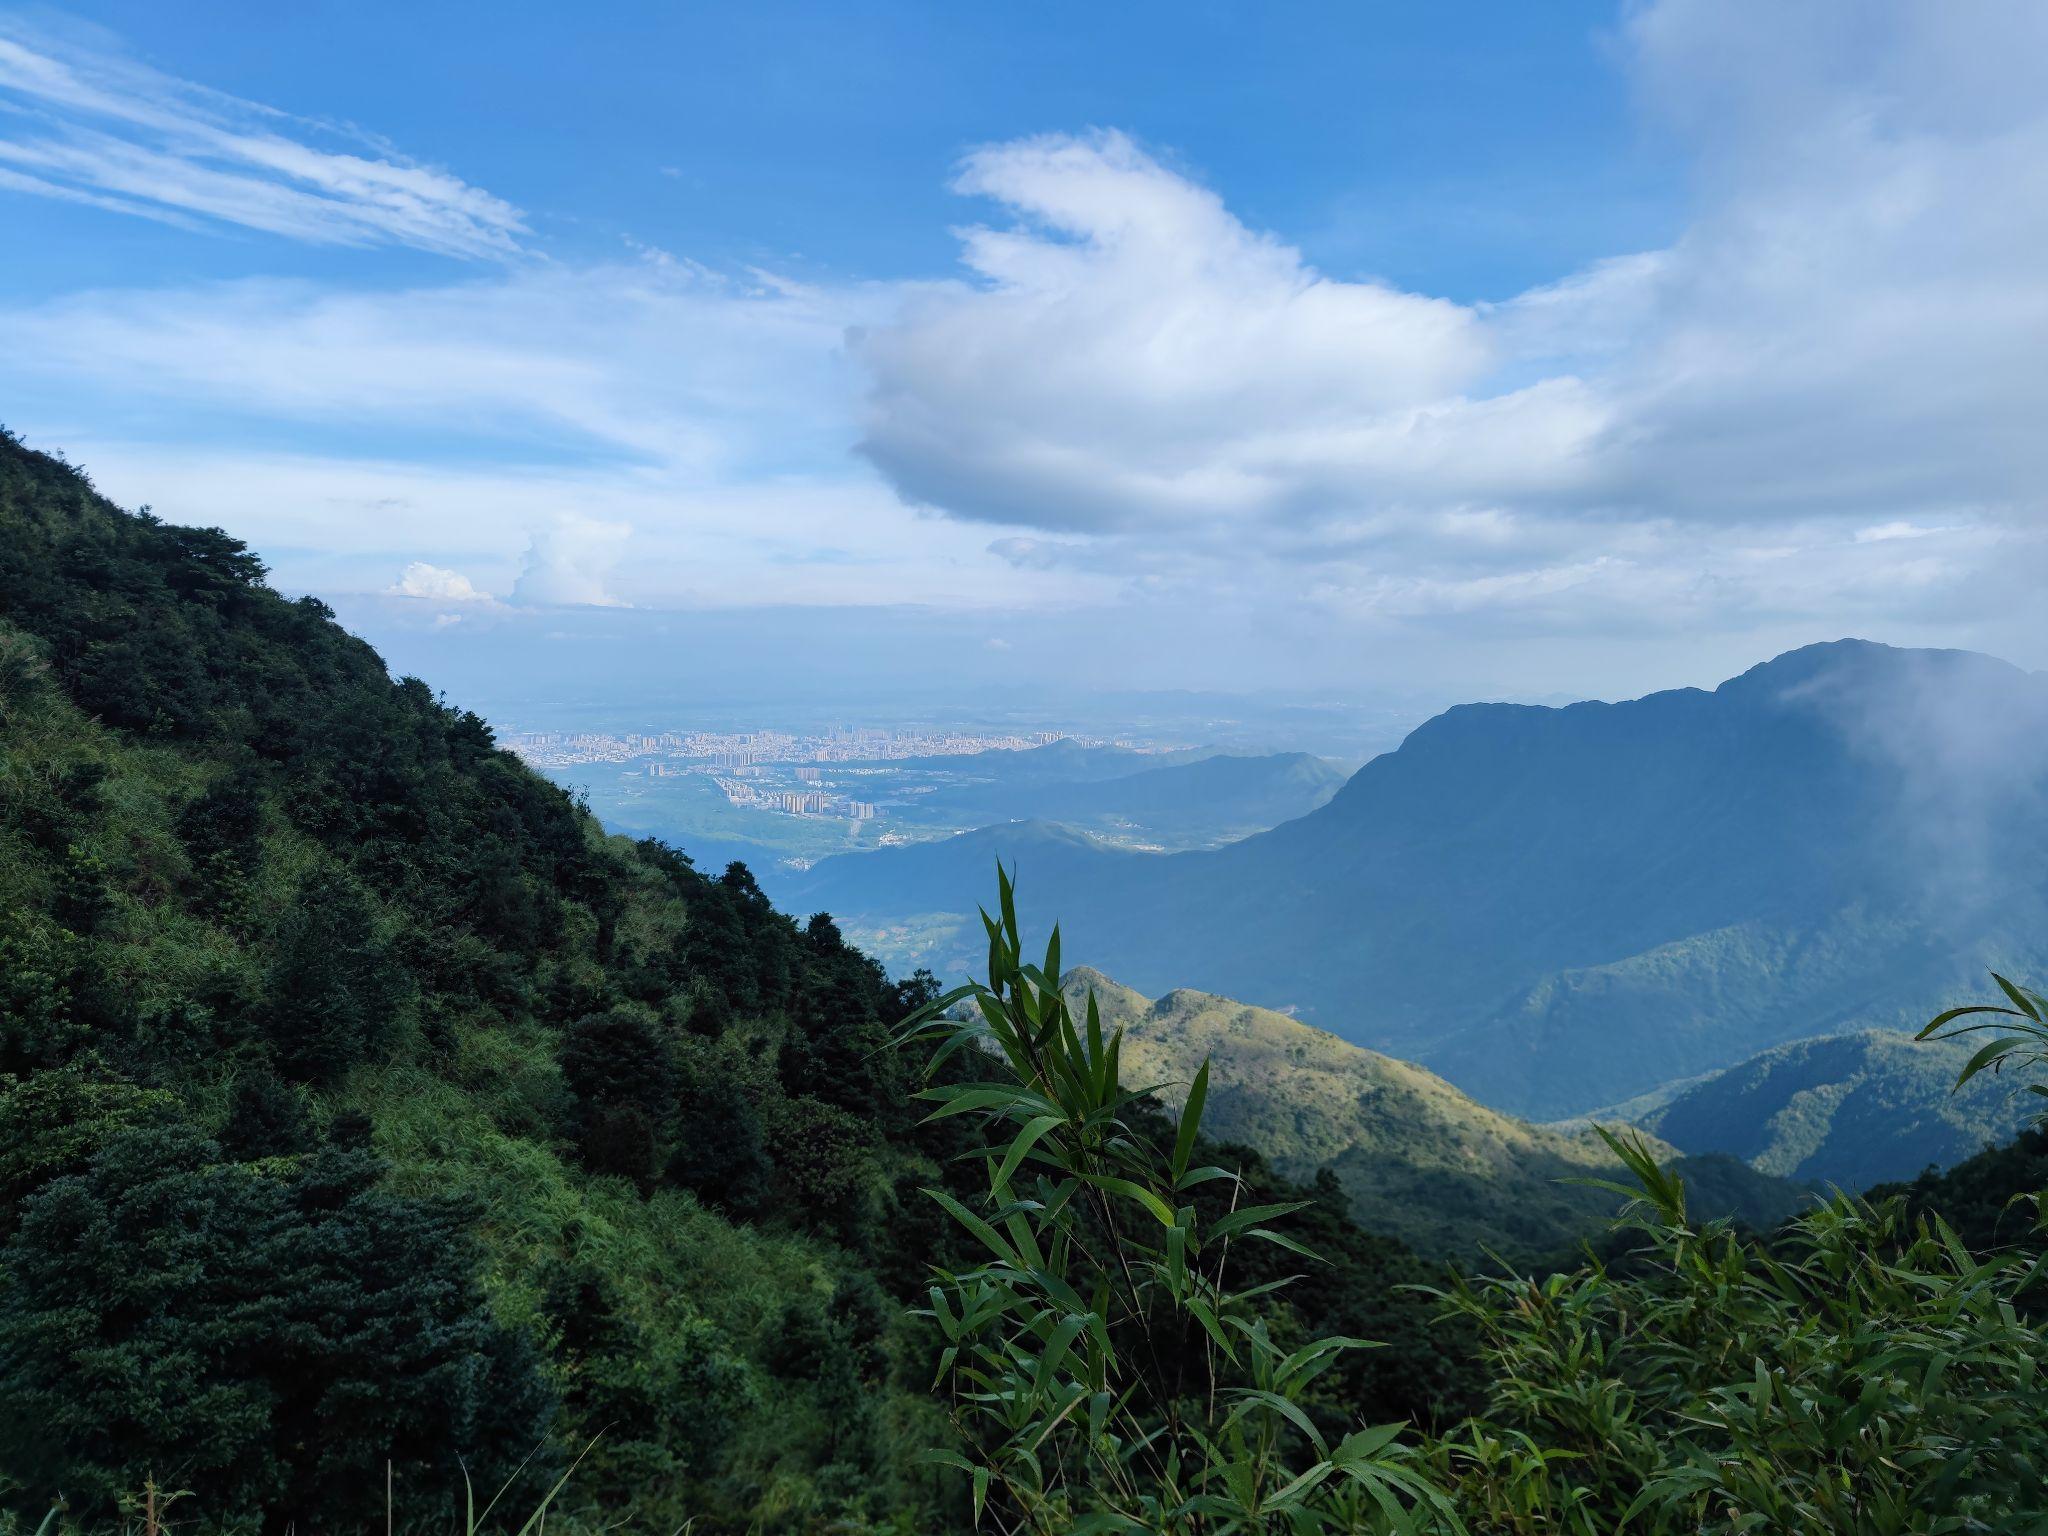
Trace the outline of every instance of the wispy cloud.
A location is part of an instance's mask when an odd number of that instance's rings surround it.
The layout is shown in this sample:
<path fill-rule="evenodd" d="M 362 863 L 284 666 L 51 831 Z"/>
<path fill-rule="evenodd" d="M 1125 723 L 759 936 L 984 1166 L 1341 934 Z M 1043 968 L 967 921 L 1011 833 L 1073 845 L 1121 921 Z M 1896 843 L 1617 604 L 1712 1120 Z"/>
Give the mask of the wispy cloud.
<path fill-rule="evenodd" d="M 459 258 L 504 258 L 516 254 L 527 228 L 519 209 L 447 172 L 413 162 L 360 132 L 305 120 L 179 80 L 118 55 L 42 35 L 9 18 L 0 19 L 0 190 L 79 202 L 147 218 L 234 225 L 317 244 L 406 246 Z"/>

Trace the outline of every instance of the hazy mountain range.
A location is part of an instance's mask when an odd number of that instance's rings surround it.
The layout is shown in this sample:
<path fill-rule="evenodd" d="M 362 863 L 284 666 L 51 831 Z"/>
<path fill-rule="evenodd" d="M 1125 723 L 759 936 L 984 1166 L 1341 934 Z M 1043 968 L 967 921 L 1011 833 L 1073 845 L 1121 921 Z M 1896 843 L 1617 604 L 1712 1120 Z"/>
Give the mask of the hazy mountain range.
<path fill-rule="evenodd" d="M 1321 807 L 1348 778 L 1340 765 L 1302 752 L 1248 756 L 1206 751 L 1147 753 L 1058 742 L 1023 752 L 996 751 L 941 762 L 949 774 L 929 792 L 891 805 L 895 819 L 958 824 L 1047 819 L 1122 843 L 1147 843 L 1170 849 L 1212 846 L 1256 833 Z"/>
<path fill-rule="evenodd" d="M 1068 949 L 1151 993 L 1191 986 L 1294 1012 L 1351 1040 L 1427 1065 L 1484 1103 L 1531 1116 L 1558 1118 L 1734 1064 L 1789 1040 L 1856 1028 L 1913 1026 L 1956 997 L 1981 991 L 1987 966 L 2037 972 L 2048 959 L 2048 768 L 2036 748 L 2048 723 L 2048 681 L 1988 657 L 1845 641 L 1794 650 L 1719 686 L 1557 708 L 1476 703 L 1443 712 L 1364 767 L 1319 810 L 1219 849 L 1162 856 L 1125 852 L 1042 820 L 983 830 L 934 845 L 824 860 L 782 894 L 798 909 L 828 908 L 892 959 L 963 969 L 981 946 L 970 916 L 998 855 L 1016 864 L 1027 918 L 1064 921 Z"/>

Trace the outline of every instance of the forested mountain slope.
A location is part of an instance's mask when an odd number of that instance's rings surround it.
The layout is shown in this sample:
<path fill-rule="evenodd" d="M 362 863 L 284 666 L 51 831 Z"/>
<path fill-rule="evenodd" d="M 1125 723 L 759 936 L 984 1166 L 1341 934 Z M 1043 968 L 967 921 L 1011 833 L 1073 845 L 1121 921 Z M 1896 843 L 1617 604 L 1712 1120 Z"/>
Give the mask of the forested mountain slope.
<path fill-rule="evenodd" d="M 1687 1088 L 1637 1122 L 1686 1151 L 1730 1153 L 1771 1174 L 1858 1190 L 1883 1182 L 1911 1178 L 1930 1166 L 1944 1169 L 1993 1144 L 2011 1139 L 2033 1122 L 2039 1101 L 2009 1078 L 1983 1073 L 1958 1090 L 1955 1083 L 1979 1043 L 1970 1039 L 1920 1042 L 1894 1031 L 1862 1031 L 1781 1045 Z"/>
<path fill-rule="evenodd" d="M 743 867 L 710 874 L 664 846 L 613 838 L 416 679 L 397 680 L 316 601 L 282 599 L 236 540 L 119 512 L 65 464 L 0 436 L 0 1373 L 0 1503 L 33 1528 L 62 1493 L 74 1528 L 111 1529 L 146 1479 L 185 1493 L 176 1516 L 194 1529 L 365 1529 L 382 1522 L 387 1458 L 404 1529 L 450 1529 L 466 1470 L 484 1496 L 517 1473 L 506 1507 L 528 1502 L 588 1445 L 557 1519 L 591 1530 L 628 1509 L 639 1524 L 708 1532 L 966 1528 L 966 1495 L 912 1460 L 941 1434 L 927 1393 L 928 1327 L 906 1315 L 932 1264 L 970 1260 L 922 1188 L 974 1173 L 973 1136 L 957 1119 L 924 1128 L 890 1029 L 928 989 L 892 983 L 822 915 L 800 924 L 774 911 Z M 1403 1417 L 1470 1394 L 1457 1357 L 1425 1336 L 1414 1255 L 1323 1208 L 1312 1240 L 1339 1259 L 1293 1303 L 1313 1327 L 1393 1339 L 1332 1381 L 1349 1413 Z M 1248 1152 L 1255 1199 L 1287 1196 Z"/>
<path fill-rule="evenodd" d="M 1612 1215 L 1613 1195 L 1577 1181 L 1626 1177 L 1617 1159 L 1591 1128 L 1568 1132 L 1528 1124 L 1484 1107 L 1423 1068 L 1369 1051 L 1280 1014 L 1188 989 L 1150 1000 L 1089 967 L 1070 970 L 1062 988 L 1078 1010 L 1093 993 L 1105 1027 L 1126 1030 L 1122 1059 L 1127 1083 L 1163 1086 L 1167 1103 L 1179 1104 L 1204 1059 L 1212 1065 L 1204 1119 L 1212 1134 L 1258 1147 L 1281 1173 L 1307 1180 L 1326 1168 L 1338 1178 L 1361 1224 L 1401 1238 L 1422 1253 L 1473 1259 L 1484 1249 L 1521 1254 L 1564 1248 Z M 1703 1212 L 1724 1215 L 1721 1199 L 1758 1224 L 1771 1224 L 1803 1203 L 1803 1192 L 1778 1180 L 1723 1168 L 1690 1169 L 1679 1158 L 1679 1172 L 1694 1182 Z M 1653 1143 L 1653 1151 L 1675 1158 L 1672 1148 Z"/>
<path fill-rule="evenodd" d="M 1430 1066 L 1486 1104 L 1536 1117 L 1557 1118 L 1736 1062 L 1787 1040 L 1862 1026 L 1913 1026 L 1975 985 L 1989 966 L 2028 974 L 2048 967 L 2048 762 L 2036 748 L 2048 731 L 2048 680 L 1983 656 L 1844 641 L 1791 652 L 1719 686 L 1560 709 L 1478 704 L 1449 710 L 1367 765 L 1321 810 L 1221 849 L 1148 858 L 1072 847 L 1049 853 L 1023 828 L 975 835 L 1015 856 L 1026 912 L 1068 920 L 1108 971 L 1148 992 L 1184 985 L 1298 1012 L 1363 1044 Z M 882 931 L 903 912 L 922 913 L 923 952 L 939 962 L 973 954 L 971 924 L 946 943 L 941 915 L 965 910 L 924 874 L 948 867 L 947 845 L 823 862 L 803 894 L 825 898 L 859 931 Z"/>

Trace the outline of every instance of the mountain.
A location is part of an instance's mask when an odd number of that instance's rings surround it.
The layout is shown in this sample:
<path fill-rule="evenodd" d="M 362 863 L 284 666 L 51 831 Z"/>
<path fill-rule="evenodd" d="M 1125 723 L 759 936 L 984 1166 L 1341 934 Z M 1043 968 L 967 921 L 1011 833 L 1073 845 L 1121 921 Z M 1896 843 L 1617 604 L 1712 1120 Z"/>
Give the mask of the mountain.
<path fill-rule="evenodd" d="M 1733 1064 L 1784 1041 L 1855 1028 L 1912 1026 L 1978 985 L 1987 967 L 2037 972 L 2048 964 L 2048 761 L 2035 748 L 2048 729 L 2048 680 L 1984 656 L 1841 641 L 1789 652 L 1709 691 L 1683 688 L 1621 703 L 1460 706 L 1434 718 L 1363 768 L 1321 809 L 1222 848 L 1152 858 L 1106 851 L 1043 857 L 1035 833 L 980 834 L 960 852 L 1014 851 L 1027 915 L 1063 921 L 1071 944 L 1142 989 L 1192 986 L 1296 1012 L 1357 1042 L 1426 1064 L 1487 1104 L 1555 1119 Z M 926 953 L 973 952 L 971 917 L 951 883 L 922 880 L 955 857 L 939 850 L 882 850 L 840 869 L 825 861 L 812 895 L 877 934 L 906 912 L 920 913 Z"/>
<path fill-rule="evenodd" d="M 1784 1044 L 1688 1087 L 1638 1122 L 1683 1151 L 1732 1153 L 1766 1174 L 1860 1190 L 1882 1182 L 1909 1179 L 1929 1167 L 1945 1168 L 2022 1131 L 2036 1119 L 2039 1100 L 1989 1072 L 1956 1090 L 1956 1080 L 1981 1039 L 1917 1042 L 1904 1033 L 1874 1030 Z"/>
<path fill-rule="evenodd" d="M 1061 890 L 1085 889 L 1091 881 L 1121 870 L 1126 860 L 1161 857 L 1116 849 L 1082 832 L 1051 822 L 1025 821 L 965 833 L 943 840 L 823 859 L 802 874 L 776 876 L 770 888 L 778 904 L 796 912 L 830 911 L 859 944 L 899 971 L 923 966 L 950 978 L 975 972 L 986 957 L 986 941 L 972 906 L 990 887 L 997 862 L 1032 870 L 1034 880 Z"/>
<path fill-rule="evenodd" d="M 775 910 L 744 867 L 708 870 L 659 842 L 609 835 L 568 795 L 498 748 L 485 721 L 386 667 L 317 600 L 284 598 L 237 539 L 121 512 L 69 466 L 0 432 L 0 1458 L 0 1529 L 117 1530 L 153 1478 L 191 1530 L 449 1529 L 468 1478 L 525 1512 L 575 1463 L 548 1523 L 583 1532 L 635 1521 L 708 1533 L 969 1529 L 971 1497 L 915 1459 L 947 1432 L 928 1382 L 930 1330 L 912 1316 L 936 1265 L 966 1271 L 982 1251 L 923 1191 L 979 1198 L 981 1129 L 962 1117 L 925 1124 L 915 1063 L 889 1043 L 927 986 L 893 982 L 827 918 L 800 924 Z M 1395 1238 L 1363 1232 L 1330 1199 L 1300 1213 L 1302 1235 L 1335 1260 L 1289 1294 L 1302 1327 L 1387 1341 L 1320 1379 L 1328 1401 L 1365 1422 L 1439 1417 L 1477 1399 L 1473 1360 L 1428 1331 L 1427 1266 Z M 1312 1198 L 1251 1155 L 1243 1198 L 1253 1204 Z M 1295 1259 L 1277 1248 L 1232 1256 L 1244 1284 L 1280 1279 Z"/>
<path fill-rule="evenodd" d="M 981 758 L 1012 755 L 988 753 L 961 760 L 930 792 L 891 803 L 892 815 L 958 825 L 1029 820 L 1056 821 L 1115 842 L 1165 848 L 1212 846 L 1258 832 L 1318 808 L 1334 794 L 1347 777 L 1336 764 L 1302 753 L 1243 756 L 1219 753 L 1160 764 L 1161 754 L 1124 754 L 1137 765 L 1134 772 L 1029 782 L 1012 772 L 981 778 Z"/>
<path fill-rule="evenodd" d="M 466 1475 L 529 1502 L 602 1430 L 577 1475 L 584 1515 L 626 1495 L 673 1526 L 806 1528 L 874 1508 L 919 1508 L 892 1426 L 921 1400 L 889 1386 L 903 1274 L 921 1275 L 944 1229 L 924 1233 L 921 1186 L 953 1151 L 918 1140 L 905 1066 L 883 1047 L 914 1002 L 825 923 L 802 928 L 774 911 L 744 872 L 704 873 L 675 851 L 612 836 L 417 679 L 398 679 L 320 603 L 271 591 L 259 560 L 228 535 L 121 513 L 68 466 L 0 435 L 0 1272 L 0 1523 L 42 1519 L 61 1488 L 77 1530 L 113 1529 L 121 1502 L 157 1476 L 196 1529 L 381 1528 L 387 1465 L 409 1529 L 446 1528 Z"/>
<path fill-rule="evenodd" d="M 942 770 L 967 777 L 970 781 L 1011 790 L 1029 787 L 1105 781 L 1165 767 L 1197 762 L 1216 753 L 1212 748 L 1186 748 L 1152 753 L 1113 745 L 1088 745 L 1064 737 L 1032 748 L 1000 748 L 972 754 L 882 760 L 881 766 L 905 770 Z"/>
<path fill-rule="evenodd" d="M 1283 1175 L 1308 1181 L 1326 1167 L 1337 1176 L 1361 1225 L 1399 1237 L 1422 1254 L 1470 1256 L 1483 1249 L 1528 1254 L 1563 1247 L 1613 1217 L 1614 1194 L 1565 1180 L 1625 1177 L 1609 1150 L 1590 1128 L 1564 1132 L 1527 1123 L 1485 1108 L 1423 1068 L 1366 1050 L 1283 1015 L 1201 992 L 1178 990 L 1150 1000 L 1093 969 L 1081 966 L 1062 979 L 1063 990 L 1078 1009 L 1092 992 L 1106 1028 L 1124 1028 L 1123 1077 L 1128 1087 L 1167 1085 L 1163 1097 L 1178 1106 L 1205 1058 L 1212 1068 L 1203 1122 L 1211 1135 L 1256 1147 Z M 1780 1180 L 1719 1168 L 1698 1179 L 1679 1158 L 1676 1165 L 1701 1187 L 1714 1180 L 1732 1185 L 1724 1199 L 1762 1223 L 1784 1216 L 1804 1200 L 1803 1192 Z"/>

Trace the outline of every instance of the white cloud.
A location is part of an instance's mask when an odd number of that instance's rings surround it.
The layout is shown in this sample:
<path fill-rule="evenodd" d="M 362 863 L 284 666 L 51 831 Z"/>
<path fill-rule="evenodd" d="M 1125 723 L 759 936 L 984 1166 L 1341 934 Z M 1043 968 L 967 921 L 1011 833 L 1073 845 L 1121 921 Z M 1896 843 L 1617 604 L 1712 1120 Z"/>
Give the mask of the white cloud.
<path fill-rule="evenodd" d="M 1688 227 L 1666 250 L 1620 255 L 1501 303 L 1467 305 L 1320 272 L 1289 246 L 1240 222 L 1216 194 L 1113 133 L 992 145 L 968 158 L 957 189 L 998 204 L 1005 222 L 960 232 L 967 281 L 924 292 L 855 343 L 871 374 L 862 449 L 908 499 L 963 519 L 991 518 L 1088 541 L 1092 558 L 1155 575 L 1204 567 L 1210 583 L 1283 582 L 1287 563 L 1316 562 L 1318 588 L 1356 604 L 1547 613 L 1568 593 L 1584 626 L 1644 622 L 1660 610 L 1632 594 L 1682 591 L 1684 613 L 1766 608 L 1822 614 L 1852 593 L 1892 588 L 1961 612 L 1993 564 L 2042 561 L 2048 508 L 2048 266 L 2048 9 L 2011 0 L 1947 7 L 1837 0 L 1790 8 L 1763 0 L 1661 0 L 1627 12 L 1620 54 L 1650 113 L 1689 150 L 1698 190 Z M 991 547 L 1020 566 L 1044 559 L 1041 542 L 1021 533 Z M 1764 546 L 1797 552 L 1785 575 L 1761 575 Z M 1908 565 L 1895 542 L 1911 529 L 1922 551 Z"/>
<path fill-rule="evenodd" d="M 1474 404 L 1461 395 L 1494 367 L 1493 346 L 1477 315 L 1454 304 L 1374 284 L 1333 281 L 1308 267 L 1297 252 L 1240 224 L 1216 195 L 1165 169 L 1118 133 L 1025 140 L 971 155 L 955 188 L 1001 201 L 1023 221 L 1017 228 L 963 230 L 964 259 L 978 281 L 915 294 L 898 322 L 862 332 L 855 349 L 873 377 L 863 450 L 910 498 L 964 517 L 1079 530 L 1294 515 L 1305 493 L 1332 471 L 1377 473 L 1392 481 L 1490 478 L 1489 464 L 1451 451 L 1470 413 L 1485 414 L 1492 439 L 1560 455 L 1595 426 L 1566 384 Z"/>
<path fill-rule="evenodd" d="M 292 592 L 382 593 L 395 566 L 416 559 L 461 570 L 480 591 L 511 592 L 525 565 L 535 530 L 549 530 L 564 507 L 597 521 L 631 526 L 631 556 L 605 578 L 606 594 L 636 608 L 722 608 L 780 604 L 847 607 L 913 603 L 953 611 L 1113 600 L 1119 582 L 1101 573 L 1021 573 L 986 553 L 987 529 L 919 515 L 867 476 L 783 476 L 751 483 L 694 479 L 640 465 L 428 463 L 112 440 L 74 433 L 46 437 L 37 431 L 30 440 L 64 447 L 106 493 L 130 507 L 147 502 L 170 521 L 221 526 L 265 553 L 282 588 Z M 818 550 L 855 544 L 859 560 L 818 560 Z"/>
<path fill-rule="evenodd" d="M 42 306 L 0 312 L 0 374 L 29 371 L 45 381 L 156 397 L 179 406 L 310 423 L 365 423 L 405 432 L 421 425 L 495 439 L 515 453 L 570 445 L 698 472 L 743 462 L 804 460 L 843 467 L 853 384 L 838 353 L 845 328 L 879 311 L 887 293 L 858 286 L 830 292 L 721 276 L 690 262 L 642 260 L 612 264 L 521 268 L 476 281 L 373 292 L 335 291 L 307 283 L 253 279 L 182 288 L 80 293 Z"/>
<path fill-rule="evenodd" d="M 388 595 L 441 602 L 473 603 L 494 601 L 489 594 L 476 588 L 466 575 L 422 561 L 413 561 L 406 566 L 397 581 L 387 589 Z"/>
<path fill-rule="evenodd" d="M 549 525 L 533 532 L 511 602 L 525 606 L 623 606 L 623 600 L 611 593 L 607 581 L 621 559 L 632 532 L 630 525 L 563 512 Z"/>
<path fill-rule="evenodd" d="M 76 47 L 0 17 L 0 109 L 15 107 L 17 131 L 0 134 L 0 189 L 79 202 L 153 218 L 214 220 L 318 244 L 409 246 L 465 259 L 516 254 L 527 227 L 518 209 L 446 172 L 417 164 L 358 134 L 301 120 L 161 74 L 108 51 Z M 322 141 L 354 141 L 350 150 L 317 146 Z"/>

